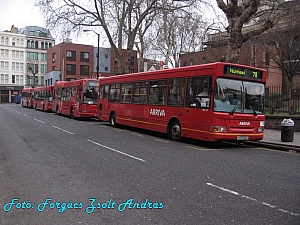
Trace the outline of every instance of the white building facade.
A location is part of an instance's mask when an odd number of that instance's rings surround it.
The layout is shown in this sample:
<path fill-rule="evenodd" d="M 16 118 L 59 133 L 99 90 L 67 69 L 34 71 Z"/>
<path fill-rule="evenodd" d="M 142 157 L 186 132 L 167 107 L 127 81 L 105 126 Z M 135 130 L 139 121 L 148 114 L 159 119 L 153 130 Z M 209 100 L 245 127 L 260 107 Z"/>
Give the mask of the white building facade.
<path fill-rule="evenodd" d="M 24 28 L 18 29 L 12 26 L 10 31 L 0 31 L 0 102 L 13 102 L 16 95 L 21 95 L 21 90 L 25 87 L 44 86 L 44 76 L 47 72 L 47 49 L 54 45 L 55 41 L 48 30 L 40 27 L 32 26 L 28 26 Z M 35 77 L 36 82 L 33 81 Z"/>

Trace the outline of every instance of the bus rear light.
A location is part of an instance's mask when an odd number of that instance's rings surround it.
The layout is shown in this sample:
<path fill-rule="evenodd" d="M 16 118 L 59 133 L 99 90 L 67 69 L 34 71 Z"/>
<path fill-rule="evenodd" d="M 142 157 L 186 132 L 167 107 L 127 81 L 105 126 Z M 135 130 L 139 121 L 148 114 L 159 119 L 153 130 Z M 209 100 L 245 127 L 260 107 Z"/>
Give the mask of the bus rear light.
<path fill-rule="evenodd" d="M 225 126 L 211 126 L 210 129 L 211 132 L 227 132 L 227 130 Z"/>

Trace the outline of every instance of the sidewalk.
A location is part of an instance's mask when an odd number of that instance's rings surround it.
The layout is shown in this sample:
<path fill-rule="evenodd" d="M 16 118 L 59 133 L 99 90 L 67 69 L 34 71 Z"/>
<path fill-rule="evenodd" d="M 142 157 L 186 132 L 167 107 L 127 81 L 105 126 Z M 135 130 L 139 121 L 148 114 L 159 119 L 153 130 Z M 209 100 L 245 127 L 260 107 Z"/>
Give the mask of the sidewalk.
<path fill-rule="evenodd" d="M 294 146 L 300 148 L 300 132 L 294 132 L 294 138 L 293 142 L 285 142 L 281 141 L 281 130 L 264 129 L 264 138 L 259 142 L 262 142 L 279 145 L 290 146 Z"/>

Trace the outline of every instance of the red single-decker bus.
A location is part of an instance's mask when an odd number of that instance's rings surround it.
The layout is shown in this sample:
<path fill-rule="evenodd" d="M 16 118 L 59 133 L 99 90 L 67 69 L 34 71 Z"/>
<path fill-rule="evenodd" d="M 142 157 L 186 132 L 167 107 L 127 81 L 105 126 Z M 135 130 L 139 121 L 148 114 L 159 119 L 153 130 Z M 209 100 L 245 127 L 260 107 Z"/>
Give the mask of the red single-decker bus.
<path fill-rule="evenodd" d="M 61 114 L 69 116 L 73 118 L 87 117 L 86 118 L 96 117 L 96 113 L 98 94 L 98 81 L 94 79 L 79 79 L 81 80 L 69 81 L 59 81 L 54 84 L 53 93 L 52 111 L 58 113 L 56 114 Z"/>
<path fill-rule="evenodd" d="M 33 108 L 33 102 L 34 88 L 23 88 L 22 91 L 22 97 L 21 102 L 22 100 L 21 105 L 24 106 L 22 107 Z"/>
<path fill-rule="evenodd" d="M 34 108 L 38 110 L 47 111 L 52 111 L 52 107 L 53 91 L 53 86 L 46 86 L 42 87 L 34 88 L 33 107 Z"/>
<path fill-rule="evenodd" d="M 179 140 L 184 137 L 208 141 L 233 140 L 237 141 L 254 140 L 262 140 L 265 118 L 263 111 L 263 105 L 267 70 L 242 65 L 218 62 L 209 64 L 191 66 L 164 70 L 99 78 L 98 116 L 101 121 L 108 121 L 113 125 L 119 124 L 166 133 L 174 140 Z"/>

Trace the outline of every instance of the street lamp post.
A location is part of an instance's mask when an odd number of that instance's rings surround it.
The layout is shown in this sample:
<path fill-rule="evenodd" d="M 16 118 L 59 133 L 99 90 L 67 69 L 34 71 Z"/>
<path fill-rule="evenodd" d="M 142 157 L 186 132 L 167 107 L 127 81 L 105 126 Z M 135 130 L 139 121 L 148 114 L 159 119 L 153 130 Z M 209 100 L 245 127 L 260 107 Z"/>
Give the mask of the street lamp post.
<path fill-rule="evenodd" d="M 96 77 L 98 81 L 99 77 L 99 59 L 100 61 L 99 56 L 99 47 L 100 35 L 96 32 L 93 30 L 83 30 L 83 32 L 87 32 L 91 31 L 95 33 L 96 35 L 97 33 L 98 38 L 97 53 L 96 58 L 97 56 L 97 63 L 96 70 L 97 74 Z"/>

